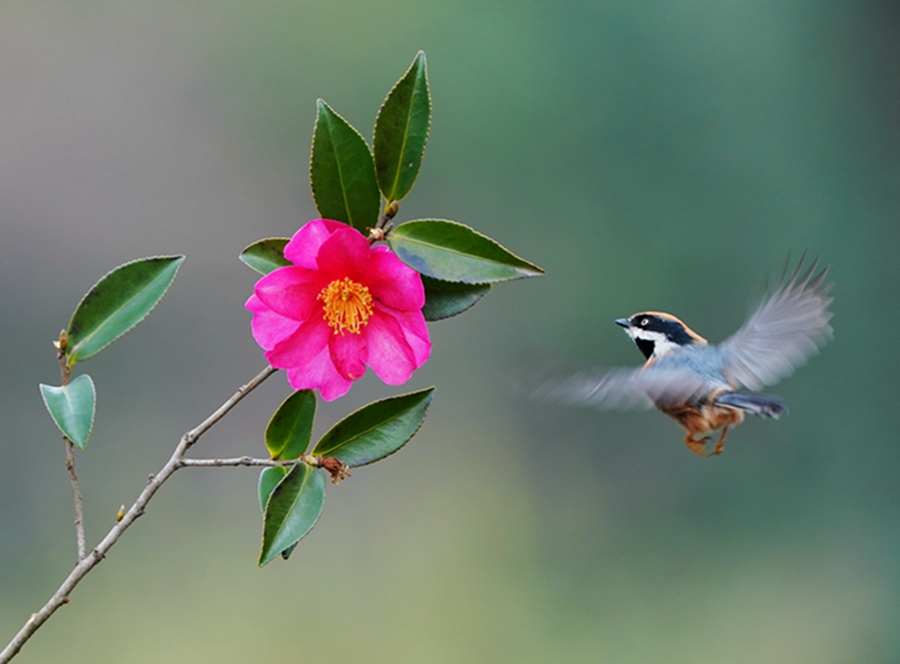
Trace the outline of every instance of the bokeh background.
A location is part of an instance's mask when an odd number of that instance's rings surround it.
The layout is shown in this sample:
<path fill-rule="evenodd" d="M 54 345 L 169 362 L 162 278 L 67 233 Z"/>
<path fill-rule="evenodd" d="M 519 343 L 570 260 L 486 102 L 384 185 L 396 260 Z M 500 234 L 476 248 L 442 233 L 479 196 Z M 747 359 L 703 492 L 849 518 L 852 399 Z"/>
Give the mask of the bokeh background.
<path fill-rule="evenodd" d="M 236 255 L 256 238 L 289 235 L 314 214 L 306 168 L 317 97 L 322 97 L 368 136 L 381 99 L 420 49 L 427 51 L 435 111 L 432 134 L 419 180 L 398 218 L 443 217 L 471 224 L 547 270 L 545 278 L 499 286 L 468 314 L 432 325 L 434 356 L 407 387 L 439 386 L 426 426 L 403 452 L 328 491 L 323 518 L 290 560 L 256 569 L 260 526 L 254 469 L 184 470 L 171 479 L 136 524 L 19 655 L 21 662 L 549 662 L 892 662 L 900 660 L 900 448 L 897 437 L 900 208 L 900 14 L 895 3 L 571 0 L 148 2 L 6 0 L 0 8 L 0 640 L 4 644 L 57 587 L 75 561 L 71 500 L 59 436 L 46 414 L 36 385 L 59 382 L 51 343 L 83 293 L 111 267 L 141 256 L 184 252 L 188 257 L 169 294 L 146 323 L 84 366 L 98 386 L 98 419 L 87 451 L 78 455 L 90 542 L 97 541 L 170 454 L 177 440 L 264 366 L 243 306 L 256 278 Z M 787 257 L 805 250 L 832 264 L 835 341 L 775 392 L 786 399 L 792 415 L 778 422 L 751 420 L 731 434 L 724 456 L 705 460 L 687 452 L 679 428 L 659 413 L 602 413 L 531 402 L 510 387 L 510 375 L 530 361 L 602 366 L 639 364 L 640 356 L 612 320 L 645 308 L 672 311 L 713 341 L 734 331 Z M 282 375 L 271 379 L 198 443 L 196 456 L 263 455 L 263 427 L 289 389 Z M 342 401 L 319 408 L 318 433 L 362 403 L 397 392 L 369 376 Z"/>

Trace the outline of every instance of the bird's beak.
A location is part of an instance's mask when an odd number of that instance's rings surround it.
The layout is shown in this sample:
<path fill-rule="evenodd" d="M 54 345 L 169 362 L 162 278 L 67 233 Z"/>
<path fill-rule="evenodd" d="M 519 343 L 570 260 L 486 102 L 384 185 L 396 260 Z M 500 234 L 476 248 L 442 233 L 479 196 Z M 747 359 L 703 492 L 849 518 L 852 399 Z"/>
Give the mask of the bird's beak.
<path fill-rule="evenodd" d="M 629 320 L 624 318 L 620 318 L 615 320 L 615 323 L 620 326 L 624 328 L 629 328 L 630 326 Z"/>

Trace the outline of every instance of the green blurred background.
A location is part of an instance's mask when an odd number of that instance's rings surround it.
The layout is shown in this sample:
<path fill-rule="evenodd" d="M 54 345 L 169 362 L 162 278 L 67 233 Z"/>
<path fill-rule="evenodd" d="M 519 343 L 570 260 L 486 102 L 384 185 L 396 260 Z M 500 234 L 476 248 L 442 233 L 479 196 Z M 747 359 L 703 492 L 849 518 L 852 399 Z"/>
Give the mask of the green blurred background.
<path fill-rule="evenodd" d="M 305 662 L 894 662 L 900 660 L 900 448 L 897 443 L 900 197 L 900 12 L 892 2 L 645 2 L 568 0 L 149 2 L 9 0 L 0 6 L 0 640 L 4 644 L 57 587 L 75 561 L 71 500 L 58 433 L 45 413 L 36 385 L 59 381 L 51 342 L 89 286 L 116 264 L 157 253 L 185 253 L 188 257 L 170 293 L 145 324 L 83 367 L 98 384 L 98 417 L 88 450 L 78 455 L 90 542 L 98 540 L 170 454 L 176 440 L 264 366 L 243 306 L 256 278 L 236 255 L 258 237 L 289 235 L 314 214 L 306 166 L 317 97 L 322 97 L 368 136 L 379 103 L 419 49 L 427 51 L 435 109 L 432 135 L 419 181 L 398 218 L 445 217 L 470 224 L 548 270 L 542 279 L 502 285 L 467 315 L 432 325 L 434 355 L 407 387 L 439 386 L 426 427 L 402 453 L 329 489 L 323 519 L 290 560 L 256 569 L 260 526 L 254 469 L 184 470 L 165 486 L 148 511 L 22 652 L 17 662 Z M 702 460 L 683 447 L 681 430 L 659 413 L 603 413 L 529 402 L 511 389 L 509 376 L 525 362 L 559 360 L 578 365 L 639 364 L 640 356 L 612 320 L 645 308 L 672 311 L 713 341 L 732 333 L 789 253 L 807 250 L 833 266 L 835 342 L 774 392 L 784 396 L 792 415 L 778 422 L 751 420 L 731 434 L 724 456 Z M 196 456 L 262 455 L 264 424 L 290 388 L 276 375 L 199 443 Z M 319 409 L 319 433 L 356 405 L 397 392 L 368 376 L 345 399 Z"/>

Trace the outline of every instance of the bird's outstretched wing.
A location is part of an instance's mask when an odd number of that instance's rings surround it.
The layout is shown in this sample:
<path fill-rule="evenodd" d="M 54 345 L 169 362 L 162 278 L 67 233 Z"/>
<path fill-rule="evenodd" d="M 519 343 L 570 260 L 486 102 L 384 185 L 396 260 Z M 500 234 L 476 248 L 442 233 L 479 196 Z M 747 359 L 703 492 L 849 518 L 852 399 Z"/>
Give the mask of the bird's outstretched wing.
<path fill-rule="evenodd" d="M 679 405 L 698 396 L 703 389 L 704 379 L 697 374 L 685 369 L 662 369 L 651 366 L 646 368 L 601 370 L 594 372 L 583 372 L 544 381 L 533 395 L 538 398 L 570 405 L 590 406 L 602 409 L 646 409 L 654 406 Z"/>
<path fill-rule="evenodd" d="M 827 296 L 832 284 L 825 282 L 827 267 L 816 273 L 817 260 L 804 270 L 802 258 L 793 272 L 789 273 L 787 267 L 779 285 L 748 319 L 738 331 L 721 344 L 725 366 L 725 376 L 734 387 L 742 386 L 754 390 L 777 383 L 780 379 L 791 374 L 832 337 L 832 329 L 828 322 L 832 315 L 827 309 L 833 298 Z"/>

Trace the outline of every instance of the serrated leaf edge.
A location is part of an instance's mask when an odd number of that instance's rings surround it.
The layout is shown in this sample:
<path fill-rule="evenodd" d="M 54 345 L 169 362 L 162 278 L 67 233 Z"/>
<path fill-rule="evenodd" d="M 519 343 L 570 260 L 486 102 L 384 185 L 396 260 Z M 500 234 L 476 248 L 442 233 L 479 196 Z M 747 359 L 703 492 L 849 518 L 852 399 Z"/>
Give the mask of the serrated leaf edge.
<path fill-rule="evenodd" d="M 418 222 L 444 222 L 465 228 L 477 235 L 496 245 L 529 267 L 535 270 L 536 274 L 527 274 L 489 281 L 481 282 L 472 282 L 457 280 L 439 279 L 426 274 L 429 278 L 450 283 L 455 283 L 471 285 L 476 285 L 500 283 L 539 276 L 545 274 L 545 270 L 527 260 L 520 257 L 492 238 L 463 223 L 447 219 L 435 218 L 430 218 L 426 219 L 415 219 L 404 222 L 393 229 L 392 234 L 404 226 Z M 463 256 L 468 255 L 448 248 L 447 251 Z M 490 260 L 490 262 L 500 265 L 506 265 L 489 259 L 479 259 L 482 260 Z"/>
<path fill-rule="evenodd" d="M 318 522 L 321 516 L 324 506 L 325 495 L 323 494 L 322 504 L 314 521 L 306 531 L 298 540 L 287 547 L 271 556 L 264 563 L 262 560 L 265 543 L 265 517 L 271 500 L 279 485 L 288 477 L 290 473 L 297 465 L 302 463 L 308 467 L 310 471 L 305 482 L 299 491 L 292 506 L 292 511 L 296 504 L 303 490 L 313 473 L 322 473 L 319 469 L 311 466 L 302 461 L 298 461 L 273 488 L 269 495 L 263 515 L 263 535 L 258 566 L 261 567 L 270 562 L 284 551 L 298 543 L 310 533 Z"/>
<path fill-rule="evenodd" d="M 247 251 L 253 247 L 267 241 L 280 240 L 285 240 L 287 244 L 290 240 L 290 238 L 278 237 L 271 237 L 267 238 L 263 238 L 253 242 L 245 247 L 238 256 L 239 260 L 246 266 L 260 274 L 265 274 L 248 264 L 244 258 Z"/>
<path fill-rule="evenodd" d="M 271 460 L 286 461 L 291 461 L 295 459 L 284 459 L 281 455 L 285 449 L 282 449 L 276 456 L 272 456 L 272 451 L 268 445 L 268 433 L 272 421 L 284 405 L 297 394 L 305 390 L 297 390 L 283 400 L 270 419 L 266 427 L 264 434 L 264 443 L 270 454 Z M 306 390 L 312 394 L 313 400 L 313 415 L 309 430 L 310 435 L 306 447 L 301 454 L 305 454 L 312 439 L 312 433 L 314 429 L 318 406 L 315 396 L 315 393 L 311 390 Z M 291 428 L 293 433 L 294 427 Z"/>
<path fill-rule="evenodd" d="M 87 374 L 82 374 L 69 382 L 69 385 L 83 376 L 86 377 L 91 385 L 93 395 L 91 416 L 89 428 L 85 439 L 84 444 L 80 444 L 70 437 L 57 420 L 49 406 L 43 389 L 40 389 L 43 402 L 54 423 L 63 435 L 81 450 L 85 449 L 92 433 L 96 415 L 96 387 L 91 377 Z M 51 386 L 39 382 L 39 388 L 64 388 L 69 386 Z M 67 390 L 63 390 L 67 401 L 71 405 Z"/>
<path fill-rule="evenodd" d="M 448 319 L 464 313 L 473 307 L 491 290 L 492 284 L 490 283 L 483 283 L 469 284 L 465 282 L 446 282 L 448 283 L 459 283 L 461 284 L 485 288 L 469 305 L 462 309 L 451 314 L 434 318 L 425 317 L 427 322 L 436 322 Z M 431 277 L 429 278 L 439 281 L 446 281 L 444 280 L 438 280 Z M 426 304 L 427 302 L 427 287 L 426 289 Z"/>
<path fill-rule="evenodd" d="M 431 400 L 436 386 L 408 393 L 385 398 L 371 402 L 344 417 L 327 431 L 319 440 L 313 448 L 313 456 L 320 456 L 331 455 L 330 451 L 324 454 L 317 454 L 316 448 L 321 441 L 334 429 L 343 422 L 369 407 L 380 403 L 427 392 L 431 392 L 427 400 L 420 423 L 409 437 L 399 446 L 396 449 L 384 456 L 364 464 L 353 465 L 349 467 L 363 467 L 387 458 L 398 452 L 416 435 L 423 425 L 431 404 Z M 383 423 L 361 432 L 341 445 L 341 447 L 369 432 L 385 424 Z M 405 413 L 415 407 L 414 406 L 402 412 Z M 390 419 L 396 419 L 396 415 Z M 336 458 L 340 459 L 339 455 Z"/>
<path fill-rule="evenodd" d="M 354 132 L 360 137 L 367 149 L 372 160 L 373 172 L 375 168 L 374 163 L 374 155 L 371 147 L 363 135 L 345 118 L 334 110 L 324 99 L 318 97 L 316 119 L 311 144 L 309 165 L 310 185 L 313 198 L 317 211 L 322 214 L 319 207 L 312 176 L 316 131 L 321 113 L 321 105 L 324 105 L 328 110 L 345 123 Z M 336 159 L 341 179 L 341 191 L 347 217 L 351 218 L 350 222 L 339 222 L 342 223 L 348 223 L 349 226 L 356 228 L 351 217 L 349 204 L 347 200 L 345 187 L 343 185 L 343 177 L 340 173 L 340 162 Z M 379 193 L 379 208 L 381 202 Z M 375 173 L 376 177 L 376 186 L 377 184 L 377 173 Z"/>
<path fill-rule="evenodd" d="M 78 347 L 82 346 L 85 340 L 94 337 L 96 331 L 84 339 L 78 344 L 67 349 L 67 365 L 70 370 L 78 362 L 83 362 L 93 357 L 126 334 L 132 330 L 145 319 L 158 305 L 170 288 L 186 256 L 179 254 L 167 256 L 152 256 L 132 260 L 118 266 L 109 271 L 88 289 L 75 308 L 66 330 L 70 330 L 76 314 L 83 303 L 98 285 L 116 271 L 133 264 L 156 259 L 170 259 L 175 263 L 176 267 L 168 284 L 152 307 L 146 311 L 144 315 L 137 320 L 133 324 L 107 343 L 88 356 L 74 361 L 74 355 Z M 119 311 L 124 307 L 118 307 L 115 312 Z M 135 298 L 131 297 L 127 303 Z"/>
<path fill-rule="evenodd" d="M 427 128 L 422 153 L 419 158 L 416 170 L 416 178 L 420 171 L 432 126 L 433 104 L 427 69 L 427 59 L 423 50 L 419 50 L 410 65 L 404 73 L 394 84 L 386 96 L 378 111 L 373 128 L 372 152 L 374 161 L 375 146 L 379 119 L 386 104 L 394 92 L 412 71 L 420 57 L 423 61 L 424 79 L 429 111 Z M 396 192 L 397 185 L 401 171 L 398 167 L 390 192 Z M 401 151 L 401 155 L 404 153 L 408 135 L 408 131 L 404 135 Z M 389 203 L 398 200 L 402 200 L 408 193 L 399 199 L 392 199 L 386 201 Z M 389 198 L 387 192 L 382 192 L 385 198 Z M 377 161 L 376 163 L 376 181 L 377 179 Z M 409 121 L 407 120 L 406 126 L 408 130 Z M 411 117 L 411 110 L 407 117 Z"/>

